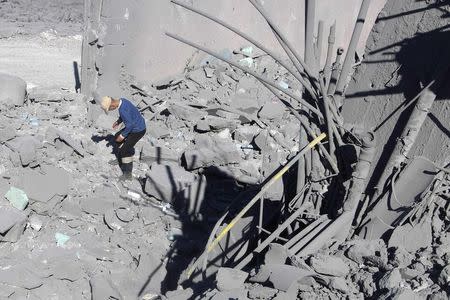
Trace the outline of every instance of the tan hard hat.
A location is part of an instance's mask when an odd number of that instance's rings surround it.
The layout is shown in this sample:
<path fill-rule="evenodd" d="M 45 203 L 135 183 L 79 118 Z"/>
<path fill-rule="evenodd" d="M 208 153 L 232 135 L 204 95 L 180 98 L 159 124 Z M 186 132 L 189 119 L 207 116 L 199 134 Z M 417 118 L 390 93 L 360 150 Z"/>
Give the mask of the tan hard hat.
<path fill-rule="evenodd" d="M 104 96 L 101 100 L 101 105 L 102 109 L 106 112 L 108 112 L 112 101 L 112 98 L 108 96 Z"/>

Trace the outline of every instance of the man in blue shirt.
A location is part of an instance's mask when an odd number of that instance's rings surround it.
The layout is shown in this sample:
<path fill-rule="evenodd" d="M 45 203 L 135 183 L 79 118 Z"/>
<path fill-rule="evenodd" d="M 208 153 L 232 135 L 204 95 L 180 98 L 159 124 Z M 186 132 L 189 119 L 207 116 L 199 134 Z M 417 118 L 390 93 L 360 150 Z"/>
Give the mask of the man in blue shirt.
<path fill-rule="evenodd" d="M 134 147 L 139 140 L 146 134 L 146 126 L 145 121 L 138 109 L 128 100 L 124 98 L 116 99 L 107 96 L 102 98 L 101 102 L 101 106 L 106 113 L 113 110 L 118 109 L 120 118 L 112 125 L 113 129 L 117 129 L 122 122 L 126 126 L 116 134 L 115 141 L 118 145 L 118 151 L 117 155 L 119 166 L 121 167 L 123 174 L 120 179 L 123 180 L 128 180 L 132 179 L 133 157 L 135 152 Z"/>

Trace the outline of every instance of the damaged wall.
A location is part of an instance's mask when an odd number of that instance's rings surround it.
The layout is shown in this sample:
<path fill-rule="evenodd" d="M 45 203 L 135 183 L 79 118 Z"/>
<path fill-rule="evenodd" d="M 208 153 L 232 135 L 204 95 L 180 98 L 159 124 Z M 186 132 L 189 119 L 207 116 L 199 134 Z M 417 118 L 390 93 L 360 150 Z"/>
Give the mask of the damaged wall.
<path fill-rule="evenodd" d="M 379 145 L 376 160 L 380 159 L 371 183 L 376 184 L 378 173 L 383 170 L 396 142 L 402 131 L 414 105 L 403 111 L 404 103 L 411 100 L 432 80 L 450 66 L 450 33 L 448 29 L 449 9 L 448 2 L 421 1 L 417 2 L 395 0 L 388 2 L 379 17 L 367 42 L 367 48 L 364 61 L 356 70 L 354 78 L 347 90 L 343 113 L 346 122 L 357 124 L 367 129 L 375 129 Z M 437 97 L 421 129 L 414 145 L 409 154 L 410 157 L 422 155 L 440 165 L 449 159 L 450 135 L 450 111 L 448 74 L 441 77 L 440 88 L 432 88 L 433 92 L 437 93 Z M 380 126 L 397 108 L 401 108 L 386 123 Z"/>
<path fill-rule="evenodd" d="M 120 88 L 121 73 L 134 76 L 137 81 L 154 82 L 180 73 L 184 68 L 188 59 L 193 58 L 194 50 L 165 36 L 166 31 L 174 32 L 219 51 L 227 50 L 231 51 L 249 44 L 234 34 L 205 19 L 175 5 L 167 0 L 148 1 L 138 0 L 128 1 L 106 0 L 100 1 L 86 0 L 86 32 L 83 53 L 84 93 L 90 94 L 98 86 L 98 94 L 122 94 L 124 90 Z M 270 48 L 283 53 L 263 19 L 248 1 L 231 0 L 227 1 L 210 1 L 198 0 L 189 2 L 196 7 L 206 11 L 231 24 L 261 41 Z M 317 1 L 316 10 L 316 27 L 319 20 L 324 21 L 324 44 L 328 35 L 329 27 L 336 19 L 337 27 L 336 46 L 347 47 L 362 0 L 347 0 L 343 1 Z M 280 1 L 264 1 L 264 5 L 295 46 L 303 53 L 304 43 L 304 31 L 305 1 L 284 0 Z M 387 0 L 377 0 L 372 2 L 359 46 L 359 53 L 363 52 L 365 41 L 376 17 Z M 326 51 L 322 52 L 322 63 L 324 63 Z M 286 12 L 291 12 L 286 19 Z"/>

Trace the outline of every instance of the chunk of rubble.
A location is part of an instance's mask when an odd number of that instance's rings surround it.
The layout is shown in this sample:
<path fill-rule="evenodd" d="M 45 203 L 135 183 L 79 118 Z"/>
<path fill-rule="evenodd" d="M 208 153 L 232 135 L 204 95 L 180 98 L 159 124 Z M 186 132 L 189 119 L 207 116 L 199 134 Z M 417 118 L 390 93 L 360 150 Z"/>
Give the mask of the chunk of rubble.
<path fill-rule="evenodd" d="M 298 268 L 294 266 L 282 264 L 272 264 L 268 265 L 262 265 L 256 274 L 250 277 L 248 281 L 253 282 L 264 283 L 269 282 L 274 288 L 282 291 L 286 291 L 294 284 L 299 280 L 303 278 L 315 275 L 317 275 L 313 272 Z"/>
<path fill-rule="evenodd" d="M 37 157 L 36 151 L 42 146 L 41 140 L 40 142 L 36 137 L 30 136 L 21 136 L 7 142 L 7 146 L 18 153 L 20 157 L 20 159 L 22 166 L 27 166 L 31 163 L 35 161 Z"/>
<path fill-rule="evenodd" d="M 381 253 L 385 253 L 387 255 L 386 247 L 384 241 L 380 239 L 377 240 L 355 240 L 351 242 L 352 244 L 345 254 L 348 258 L 354 261 L 359 264 L 363 264 L 365 262 L 365 258 L 375 256 L 378 252 L 381 256 Z"/>
<path fill-rule="evenodd" d="M 190 288 L 186 288 L 188 289 L 179 289 L 174 291 L 170 291 L 166 293 L 166 296 L 168 300 L 186 300 L 191 299 L 194 293 L 192 289 Z"/>
<path fill-rule="evenodd" d="M 25 213 L 18 210 L 14 208 L 7 206 L 0 206 L 0 233 L 1 235 L 5 235 L 12 227 L 25 221 L 27 217 Z"/>
<path fill-rule="evenodd" d="M 286 110 L 284 105 L 283 105 L 278 101 L 271 101 L 264 104 L 264 105 L 258 113 L 258 115 L 261 119 L 270 120 L 280 119 L 282 118 L 285 111 Z"/>
<path fill-rule="evenodd" d="M 144 144 L 141 149 L 140 154 L 140 160 L 144 162 L 151 163 L 156 162 L 160 164 L 160 163 L 167 162 L 178 162 L 179 160 L 179 156 L 176 152 L 165 147 L 153 146 L 152 146 L 148 144 Z"/>
<path fill-rule="evenodd" d="M 24 80 L 18 77 L 3 73 L 0 73 L 0 103 L 4 106 L 10 107 L 17 106 L 21 106 L 24 104 L 25 100 L 27 84 Z"/>
<path fill-rule="evenodd" d="M 311 257 L 310 262 L 311 266 L 316 272 L 324 275 L 340 277 L 348 274 L 350 270 L 347 264 L 340 258 L 335 256 L 325 255 L 320 254 L 315 256 Z"/>
<path fill-rule="evenodd" d="M 146 193 L 158 199 L 169 203 L 173 201 L 177 194 L 194 182 L 196 178 L 195 175 L 186 171 L 181 167 L 174 165 L 166 165 L 152 164 L 151 168 L 146 177 L 145 190 Z"/>
<path fill-rule="evenodd" d="M 29 268 L 24 264 L 16 264 L 18 265 L 11 266 L 4 268 L 0 268 L 0 282 L 8 285 L 13 286 L 19 287 L 30 290 L 39 287 L 43 284 L 43 280 L 35 273 Z"/>
<path fill-rule="evenodd" d="M 186 150 L 183 155 L 186 165 L 187 170 L 192 170 L 204 167 L 213 166 L 221 166 L 240 162 L 242 160 L 240 151 L 237 148 L 235 144 L 231 141 L 227 139 L 218 139 L 213 141 L 209 141 L 205 146 L 200 146 L 196 148 Z"/>
<path fill-rule="evenodd" d="M 270 243 L 272 244 L 269 244 L 268 249 L 265 255 L 264 262 L 266 265 L 271 264 L 285 264 L 286 261 L 288 257 L 288 252 L 286 248 L 282 245 L 274 243 Z"/>
<path fill-rule="evenodd" d="M 41 168 L 41 172 L 33 170 L 24 170 L 22 175 L 18 180 L 18 187 L 24 190 L 30 200 L 41 202 L 47 202 L 57 195 L 62 196 L 67 196 L 72 180 L 70 173 L 63 169 L 52 166 L 46 166 Z"/>
<path fill-rule="evenodd" d="M 402 282 L 402 277 L 398 268 L 395 268 L 387 273 L 378 281 L 378 285 L 380 289 L 387 289 L 389 290 L 400 287 Z"/>
<path fill-rule="evenodd" d="M 450 265 L 448 265 L 444 267 L 440 273 L 438 278 L 438 282 L 442 287 L 446 288 L 450 286 Z"/>
<path fill-rule="evenodd" d="M 396 227 L 392 233 L 388 243 L 389 247 L 402 247 L 406 250 L 411 253 L 415 253 L 420 249 L 430 247 L 432 244 L 432 232 L 431 223 L 429 220 L 425 220 L 420 223 L 413 226 L 409 223 L 401 226 Z"/>
<path fill-rule="evenodd" d="M 218 271 L 216 275 L 216 284 L 219 291 L 224 291 L 236 289 L 241 287 L 244 283 L 248 276 L 248 273 L 237 269 L 221 267 Z"/>

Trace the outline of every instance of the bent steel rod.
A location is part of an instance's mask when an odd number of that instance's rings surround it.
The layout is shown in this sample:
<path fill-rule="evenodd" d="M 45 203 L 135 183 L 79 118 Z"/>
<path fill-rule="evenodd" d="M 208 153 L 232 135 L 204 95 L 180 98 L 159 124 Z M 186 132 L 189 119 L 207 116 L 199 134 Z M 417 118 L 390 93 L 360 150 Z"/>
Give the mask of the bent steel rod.
<path fill-rule="evenodd" d="M 256 40 L 249 35 L 243 32 L 237 28 L 215 17 L 208 13 L 195 8 L 177 0 L 171 0 L 171 2 L 184 8 L 195 13 L 200 15 L 224 27 L 238 35 L 268 54 L 271 58 L 275 60 L 297 79 L 308 91 L 315 100 L 317 97 L 314 91 L 311 87 L 311 85 L 302 78 L 300 73 L 284 62 L 282 58 L 266 47 L 261 43 Z M 295 59 L 291 58 L 289 53 L 285 49 L 286 53 L 291 60 L 295 67 Z M 284 50 L 284 46 L 282 45 L 282 46 Z"/>
<path fill-rule="evenodd" d="M 238 214 L 231 221 L 219 234 L 213 242 L 209 246 L 207 249 L 207 253 L 211 252 L 217 245 L 235 225 L 248 211 L 267 191 L 270 187 L 282 177 L 299 159 L 301 157 L 311 149 L 315 147 L 319 143 L 326 137 L 326 133 L 322 133 L 316 138 L 312 141 L 304 148 L 276 174 L 264 185 L 261 189 Z"/>
<path fill-rule="evenodd" d="M 263 82 L 260 82 L 267 88 L 281 101 L 300 122 L 302 126 L 306 131 L 308 135 L 312 138 L 315 138 L 315 134 L 308 123 L 304 120 L 303 119 L 302 117 L 288 102 L 281 99 L 274 89 Z M 339 170 L 336 163 L 329 153 L 323 145 L 323 144 L 319 143 L 318 145 L 320 150 L 325 157 L 335 174 L 339 173 Z"/>
<path fill-rule="evenodd" d="M 333 52 L 335 42 L 336 22 L 336 20 L 330 28 L 330 31 L 328 39 L 328 46 L 326 60 L 324 68 L 325 84 L 325 89 L 327 92 L 331 74 L 331 63 Z"/>
<path fill-rule="evenodd" d="M 340 75 L 338 81 L 336 85 L 336 91 L 339 95 L 343 95 L 345 87 L 347 83 L 347 79 L 351 69 L 354 58 L 357 45 L 358 44 L 368 11 L 371 0 L 363 0 L 361 5 L 352 36 L 348 47 L 346 55 Z"/>
<path fill-rule="evenodd" d="M 329 149 L 330 153 L 334 158 L 335 149 L 332 125 L 333 127 L 333 120 L 331 116 L 329 104 L 329 100 L 325 89 L 325 84 L 324 79 L 325 81 L 323 74 L 321 77 L 319 74 L 319 81 L 322 93 L 323 105 L 325 114 L 325 118 L 327 127 L 329 144 Z"/>
<path fill-rule="evenodd" d="M 288 89 L 283 89 L 276 84 L 276 83 L 261 76 L 247 67 L 244 67 L 220 54 L 206 48 L 202 46 L 189 41 L 179 36 L 166 32 L 166 35 L 174 39 L 191 46 L 211 55 L 249 74 L 280 91 L 290 97 L 296 100 L 301 104 L 313 112 L 322 119 L 323 117 L 321 112 L 313 106 L 304 100 L 305 99 L 300 98 L 287 90 Z"/>
<path fill-rule="evenodd" d="M 257 1 L 253 0 L 249 0 L 250 3 L 257 9 L 267 22 L 268 23 L 270 27 L 272 27 L 280 37 L 293 54 L 297 60 L 301 65 L 308 76 L 315 81 L 316 77 L 314 75 L 313 77 L 313 72 L 311 68 L 304 62 L 298 53 L 293 46 L 282 32 L 279 27 L 275 24 L 263 7 Z"/>
<path fill-rule="evenodd" d="M 299 216 L 308 208 L 307 204 L 311 205 L 308 203 L 300 207 L 295 211 L 273 232 L 253 251 L 253 253 L 249 253 L 246 257 L 243 258 L 235 268 L 237 269 L 241 269 L 247 265 L 253 258 L 253 254 L 255 252 L 259 253 L 260 252 L 266 248 L 272 241 L 279 237 L 282 232 Z"/>

